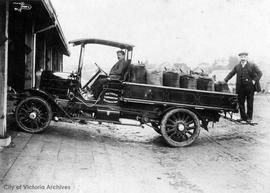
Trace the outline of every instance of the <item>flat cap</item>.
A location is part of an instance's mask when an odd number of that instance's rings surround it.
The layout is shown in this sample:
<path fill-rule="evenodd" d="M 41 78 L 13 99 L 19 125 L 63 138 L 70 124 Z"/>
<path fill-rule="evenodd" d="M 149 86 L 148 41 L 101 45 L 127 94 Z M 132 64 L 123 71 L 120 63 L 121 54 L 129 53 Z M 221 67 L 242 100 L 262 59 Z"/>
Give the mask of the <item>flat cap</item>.
<path fill-rule="evenodd" d="M 119 54 L 117 53 L 122 53 L 120 54 L 125 55 L 125 52 L 123 50 L 119 50 L 115 53 Z"/>
<path fill-rule="evenodd" d="M 246 52 L 242 52 L 238 54 L 238 56 L 245 55 L 247 56 L 249 54 Z"/>

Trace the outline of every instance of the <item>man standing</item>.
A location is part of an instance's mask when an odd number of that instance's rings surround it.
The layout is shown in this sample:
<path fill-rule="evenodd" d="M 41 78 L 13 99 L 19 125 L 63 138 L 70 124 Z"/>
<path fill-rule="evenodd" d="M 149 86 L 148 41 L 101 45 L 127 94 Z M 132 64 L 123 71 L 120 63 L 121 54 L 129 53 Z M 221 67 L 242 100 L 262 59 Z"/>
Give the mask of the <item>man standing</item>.
<path fill-rule="evenodd" d="M 255 91 L 260 92 L 261 90 L 260 86 L 259 81 L 262 76 L 262 73 L 256 64 L 248 62 L 248 53 L 244 52 L 240 53 L 239 52 L 240 63 L 235 66 L 232 70 L 226 77 L 223 81 L 228 82 L 235 74 L 237 75 L 236 82 L 236 92 L 238 95 L 238 100 L 240 112 L 241 119 L 238 121 L 246 121 L 247 123 L 251 123 L 253 115 L 253 109 L 254 93 Z M 247 101 L 247 112 L 246 114 L 245 107 L 245 101 Z"/>

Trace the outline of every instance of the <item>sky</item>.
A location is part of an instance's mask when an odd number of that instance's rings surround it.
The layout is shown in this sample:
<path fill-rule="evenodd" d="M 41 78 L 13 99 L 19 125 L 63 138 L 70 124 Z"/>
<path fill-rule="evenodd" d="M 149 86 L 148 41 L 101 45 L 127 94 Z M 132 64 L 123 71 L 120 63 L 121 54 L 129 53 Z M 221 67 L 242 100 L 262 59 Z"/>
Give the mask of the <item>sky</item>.
<path fill-rule="evenodd" d="M 82 38 L 99 38 L 130 43 L 135 45 L 134 56 L 134 60 L 147 61 L 153 64 L 159 64 L 165 62 L 173 63 L 176 62 L 184 62 L 193 67 L 202 62 L 213 63 L 214 60 L 220 58 L 226 58 L 231 55 L 237 55 L 240 51 L 245 51 L 249 52 L 250 58 L 255 61 L 259 62 L 263 61 L 268 62 L 270 49 L 270 1 L 266 0 L 75 0 L 51 0 L 56 10 L 60 24 L 67 40 Z M 78 50 L 70 46 L 71 57 L 64 59 L 64 68 L 68 69 L 78 61 Z M 89 62 L 95 62 L 94 55 L 100 58 L 106 57 L 115 59 L 115 54 L 102 53 L 102 49 L 94 48 L 89 53 Z M 110 63 L 108 59 L 105 63 L 105 68 L 113 65 L 114 60 Z M 101 50 L 101 54 L 94 53 Z"/>

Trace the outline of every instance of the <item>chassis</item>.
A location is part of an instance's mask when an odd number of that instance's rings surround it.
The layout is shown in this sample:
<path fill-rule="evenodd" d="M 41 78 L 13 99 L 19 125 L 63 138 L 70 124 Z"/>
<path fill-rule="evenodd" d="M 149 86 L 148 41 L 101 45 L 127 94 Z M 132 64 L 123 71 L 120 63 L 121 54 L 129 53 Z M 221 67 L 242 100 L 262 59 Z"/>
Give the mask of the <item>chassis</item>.
<path fill-rule="evenodd" d="M 81 49 L 78 69 L 76 73 L 68 73 L 47 71 L 43 71 L 40 80 L 40 88 L 27 90 L 19 95 L 17 105 L 15 112 L 15 118 L 19 127 L 25 131 L 33 133 L 38 133 L 44 131 L 49 125 L 51 120 L 58 120 L 58 118 L 66 118 L 75 121 L 98 121 L 99 123 L 106 122 L 118 124 L 122 124 L 121 119 L 129 119 L 138 121 L 140 125 L 147 124 L 154 128 L 165 140 L 170 146 L 179 147 L 187 146 L 193 143 L 198 136 L 202 127 L 207 130 L 208 122 L 219 122 L 220 114 L 224 112 L 237 112 L 237 95 L 233 94 L 225 93 L 204 91 L 143 84 L 134 83 L 126 81 L 112 80 L 105 75 L 101 75 L 102 70 L 98 65 L 98 70 L 94 76 L 88 81 L 86 85 L 81 86 L 81 73 L 83 62 L 84 49 L 87 44 L 99 44 L 121 48 L 125 50 L 127 57 L 127 61 L 131 62 L 133 46 L 128 44 L 110 41 L 95 39 L 83 39 L 70 42 L 75 46 L 80 45 Z M 91 82 L 94 86 L 98 78 L 108 78 L 107 83 L 103 85 L 103 89 L 98 98 L 89 100 L 84 98 L 82 93 Z"/>

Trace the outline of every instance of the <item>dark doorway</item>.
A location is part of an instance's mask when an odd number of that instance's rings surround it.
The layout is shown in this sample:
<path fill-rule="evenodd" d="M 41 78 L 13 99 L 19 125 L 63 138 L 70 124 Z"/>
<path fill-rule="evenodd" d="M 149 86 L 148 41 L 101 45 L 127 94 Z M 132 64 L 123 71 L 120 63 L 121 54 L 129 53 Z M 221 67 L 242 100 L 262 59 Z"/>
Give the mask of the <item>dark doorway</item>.
<path fill-rule="evenodd" d="M 29 48 L 25 45 L 25 24 L 23 14 L 19 12 L 15 11 L 11 9 L 10 11 L 9 26 L 9 40 L 8 61 L 8 85 L 15 89 L 17 91 L 21 91 L 24 89 L 25 77 L 25 54 Z"/>

